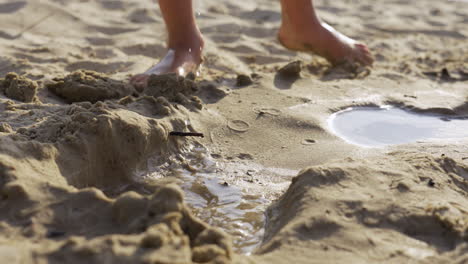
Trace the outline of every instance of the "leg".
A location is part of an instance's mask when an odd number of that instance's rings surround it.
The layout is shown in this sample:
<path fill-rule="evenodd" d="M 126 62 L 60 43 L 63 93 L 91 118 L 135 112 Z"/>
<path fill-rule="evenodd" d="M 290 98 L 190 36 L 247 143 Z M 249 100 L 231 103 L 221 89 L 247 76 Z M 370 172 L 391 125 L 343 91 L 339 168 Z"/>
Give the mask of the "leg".
<path fill-rule="evenodd" d="M 160 7 L 168 32 L 168 51 L 165 57 L 158 63 L 142 74 L 139 74 L 131 78 L 131 83 L 136 86 L 145 87 L 150 74 L 159 74 L 172 72 L 176 72 L 183 75 L 191 71 L 195 71 L 202 62 L 202 51 L 204 44 L 201 33 L 196 25 L 191 0 L 159 0 Z"/>
<path fill-rule="evenodd" d="M 335 30 L 330 26 L 320 21 L 315 12 L 313 5 L 312 0 L 281 0 L 282 12 L 282 24 L 278 34 L 279 41 L 287 48 L 300 51 L 311 51 L 325 58 L 333 64 L 336 65 L 347 61 L 360 63 L 364 65 L 372 65 L 373 59 L 366 45 L 359 43 Z"/>

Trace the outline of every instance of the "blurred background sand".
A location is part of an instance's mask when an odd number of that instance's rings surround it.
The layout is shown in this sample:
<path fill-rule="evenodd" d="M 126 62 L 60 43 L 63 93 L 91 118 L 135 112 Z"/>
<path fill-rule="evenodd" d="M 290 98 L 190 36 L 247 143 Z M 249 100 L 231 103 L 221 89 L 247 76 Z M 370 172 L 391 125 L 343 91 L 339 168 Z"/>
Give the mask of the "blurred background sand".
<path fill-rule="evenodd" d="M 165 28 L 156 2 L 148 0 L 46 0 L 24 1 L 2 0 L 0 4 L 0 78 L 12 71 L 37 83 L 37 97 L 31 102 L 21 102 L 4 91 L 0 96 L 0 258 L 9 263 L 187 263 L 193 262 L 305 263 L 468 263 L 468 183 L 467 140 L 425 142 L 374 149 L 351 146 L 331 133 L 327 120 L 331 113 L 353 106 L 393 105 L 419 112 L 468 115 L 468 4 L 461 1 L 315 1 L 319 16 L 344 34 L 368 44 L 376 60 L 373 69 L 353 69 L 333 68 L 321 57 L 285 50 L 276 39 L 276 31 L 281 21 L 279 2 L 269 0 L 239 1 L 217 0 L 195 1 L 197 21 L 206 41 L 203 67 L 197 80 L 202 109 L 190 100 L 173 102 L 169 94 L 161 94 L 165 99 L 148 99 L 136 91 L 110 96 L 112 88 L 105 93 L 105 102 L 71 104 L 44 86 L 53 79 L 83 69 L 102 73 L 124 87 L 130 75 L 144 71 L 165 54 Z M 216 165 L 209 178 L 226 189 L 210 188 L 198 157 L 192 157 L 194 146 L 202 148 L 204 157 Z M 302 62 L 301 78 L 283 78 L 277 73 L 279 68 L 298 60 Z M 173 139 L 167 132 L 182 129 L 205 133 L 205 139 Z M 239 75 L 251 76 L 253 83 L 243 88 L 236 84 Z M 203 205 L 183 204 L 182 193 L 189 199 L 194 192 Z M 239 201 L 227 200 L 231 207 L 221 204 L 231 191 Z M 192 171 L 197 171 L 178 178 L 171 170 Z M 150 171 L 150 159 L 159 170 Z M 227 235 L 212 226 L 223 228 Z"/>

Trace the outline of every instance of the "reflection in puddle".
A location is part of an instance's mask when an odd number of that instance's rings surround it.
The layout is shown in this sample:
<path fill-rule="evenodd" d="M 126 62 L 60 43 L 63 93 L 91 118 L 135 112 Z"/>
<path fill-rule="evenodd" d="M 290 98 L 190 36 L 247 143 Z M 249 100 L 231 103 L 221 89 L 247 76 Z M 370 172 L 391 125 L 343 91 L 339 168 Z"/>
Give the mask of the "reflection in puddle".
<path fill-rule="evenodd" d="M 368 147 L 379 147 L 394 144 L 400 144 L 414 142 L 418 140 L 445 139 L 468 138 L 468 118 L 443 116 L 444 115 L 417 114 L 396 108 L 385 106 L 387 107 L 361 107 L 351 108 L 335 113 L 329 118 L 328 122 L 332 132 L 346 141 L 352 144 Z"/>
<path fill-rule="evenodd" d="M 207 155 L 207 151 L 201 147 L 194 147 L 185 154 L 173 157 L 172 161 L 161 165 L 150 165 L 144 177 L 157 178 L 172 176 L 182 180 L 181 186 L 185 194 L 186 203 L 191 207 L 194 214 L 207 223 L 221 228 L 233 237 L 235 247 L 239 253 L 250 254 L 262 241 L 265 221 L 264 212 L 274 199 L 278 197 L 289 185 L 291 177 L 296 175 L 298 171 L 280 169 L 264 168 L 257 164 L 244 164 L 240 162 L 230 163 L 224 163 L 216 162 Z M 260 175 L 258 179 L 251 175 L 256 174 Z"/>

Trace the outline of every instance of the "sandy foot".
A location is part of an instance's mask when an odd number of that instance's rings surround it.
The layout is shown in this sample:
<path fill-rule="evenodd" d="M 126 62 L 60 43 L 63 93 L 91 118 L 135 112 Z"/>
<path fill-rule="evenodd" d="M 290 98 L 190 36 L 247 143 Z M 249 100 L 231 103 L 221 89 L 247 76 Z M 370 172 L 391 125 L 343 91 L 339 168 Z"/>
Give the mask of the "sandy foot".
<path fill-rule="evenodd" d="M 178 75 L 184 76 L 190 72 L 196 72 L 199 66 L 202 62 L 202 51 L 203 45 L 195 45 L 200 47 L 198 49 L 194 48 L 174 49 L 169 49 L 165 57 L 159 62 L 150 68 L 142 74 L 138 74 L 132 77 L 130 81 L 133 85 L 137 87 L 142 88 L 146 87 L 149 76 L 153 74 L 159 74 L 170 73 L 174 72 L 180 74 Z"/>
<path fill-rule="evenodd" d="M 282 25 L 278 34 L 278 38 L 282 45 L 292 50 L 312 52 L 325 58 L 333 64 L 336 65 L 344 63 L 352 63 L 357 62 L 363 65 L 372 65 L 373 61 L 373 57 L 365 44 L 359 43 L 352 39 L 337 31 L 332 27 L 325 23 L 321 23 L 321 26 L 313 30 L 308 29 L 304 32 L 299 32 L 285 23 Z"/>

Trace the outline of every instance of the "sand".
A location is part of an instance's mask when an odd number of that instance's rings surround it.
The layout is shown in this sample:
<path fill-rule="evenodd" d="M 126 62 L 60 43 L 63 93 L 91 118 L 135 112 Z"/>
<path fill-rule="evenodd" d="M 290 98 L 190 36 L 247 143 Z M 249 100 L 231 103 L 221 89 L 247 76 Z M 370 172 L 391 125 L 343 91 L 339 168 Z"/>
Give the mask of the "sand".
<path fill-rule="evenodd" d="M 38 86 L 36 82 L 21 76 L 19 76 L 15 73 L 11 72 L 4 77 L 0 81 L 0 86 L 2 91 L 6 97 L 20 101 L 25 102 L 32 102 L 36 97 L 36 93 Z"/>
<path fill-rule="evenodd" d="M 119 99 L 137 92 L 132 86 L 125 82 L 113 80 L 102 74 L 92 71 L 87 71 L 79 70 L 81 71 L 76 71 L 62 78 L 55 78 L 44 86 L 54 94 L 70 103 L 77 102 L 88 102 L 95 103 L 98 101 L 102 101 L 110 99 Z"/>
<path fill-rule="evenodd" d="M 373 69 L 351 66 L 333 67 L 317 56 L 284 50 L 274 37 L 281 18 L 277 1 L 257 0 L 245 2 L 205 0 L 196 3 L 197 20 L 207 42 L 200 76 L 185 78 L 169 74 L 151 78 L 148 89 L 138 90 L 127 84 L 129 76 L 143 71 L 164 55 L 165 32 L 160 13 L 154 2 L 146 0 L 114 1 L 76 1 L 62 0 L 0 1 L 0 174 L 0 260 L 8 263 L 468 263 L 468 138 L 431 140 L 378 148 L 365 148 L 349 144 L 333 134 L 327 122 L 331 113 L 354 106 L 392 105 L 419 113 L 468 115 L 468 89 L 467 3 L 462 1 L 316 1 L 318 12 L 324 20 L 344 33 L 368 44 L 376 59 Z M 204 138 L 171 136 L 171 132 L 203 133 Z"/>

